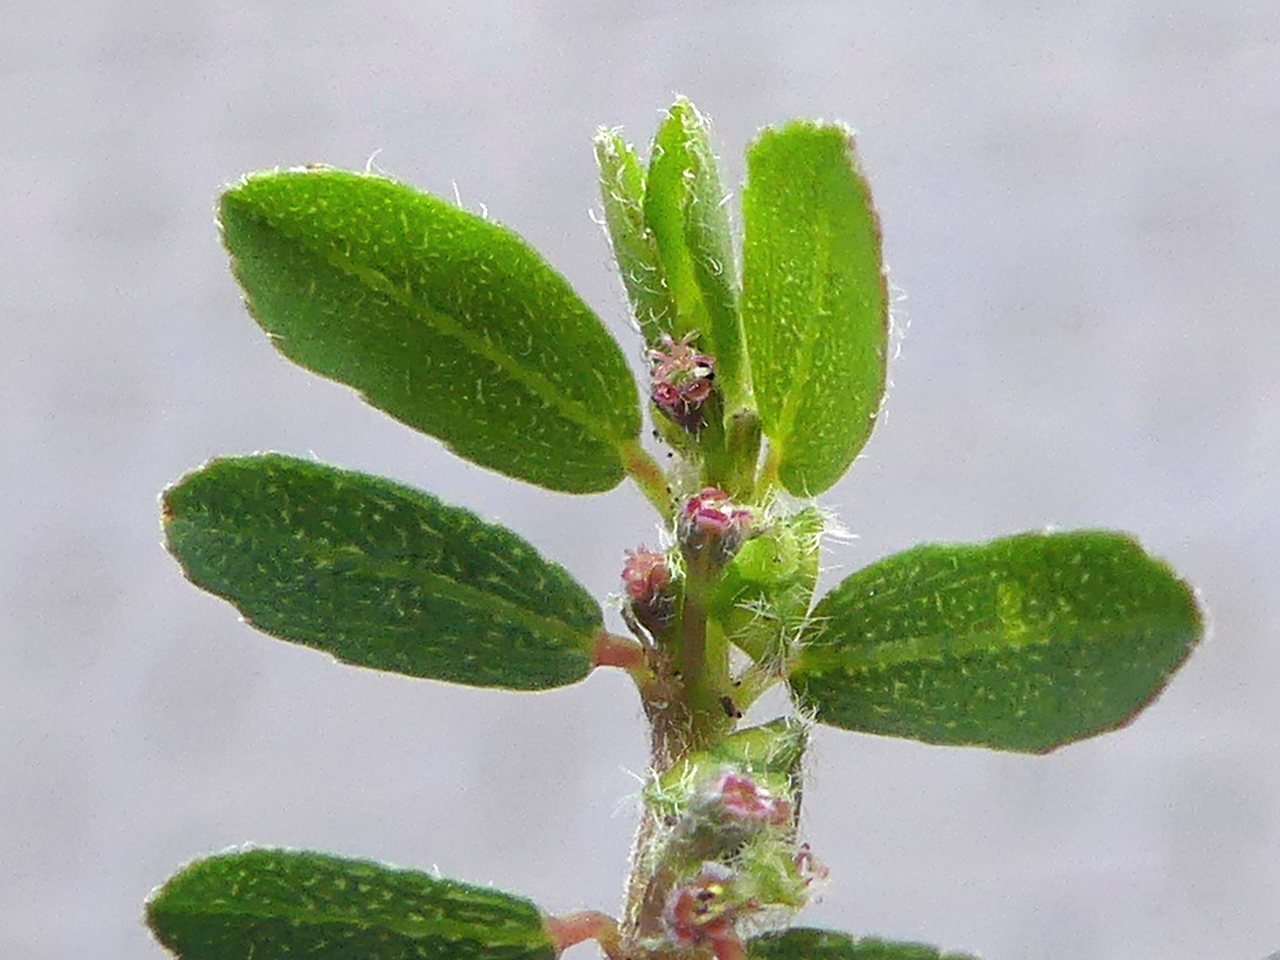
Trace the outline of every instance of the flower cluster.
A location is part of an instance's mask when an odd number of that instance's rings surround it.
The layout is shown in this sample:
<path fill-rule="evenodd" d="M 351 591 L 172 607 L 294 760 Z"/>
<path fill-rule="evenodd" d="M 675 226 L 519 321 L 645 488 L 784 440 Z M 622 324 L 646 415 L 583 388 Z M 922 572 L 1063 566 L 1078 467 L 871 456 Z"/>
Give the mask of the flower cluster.
<path fill-rule="evenodd" d="M 795 823 L 795 807 L 789 799 L 768 788 L 761 780 L 737 766 L 725 764 L 711 771 L 683 801 L 678 819 L 673 823 L 672 842 L 681 849 L 684 859 L 715 859 L 735 856 L 742 844 L 765 834 L 791 842 Z"/>
<path fill-rule="evenodd" d="M 683 506 L 677 519 L 677 536 L 687 556 L 705 556 L 717 563 L 723 563 L 735 554 L 741 545 L 753 531 L 755 519 L 752 510 L 735 505 L 726 491 L 708 486 L 689 499 Z"/>
<path fill-rule="evenodd" d="M 627 560 L 622 573 L 623 585 L 629 607 L 639 623 L 653 635 L 661 634 L 671 622 L 674 615 L 676 590 L 670 567 L 665 554 L 651 551 L 642 545 L 639 549 L 626 551 Z"/>
<path fill-rule="evenodd" d="M 700 873 L 689 882 L 673 888 L 666 901 L 662 917 L 663 926 L 671 942 L 680 948 L 689 949 L 704 943 L 710 945 L 718 960 L 734 960 L 743 953 L 743 946 L 735 928 L 738 906 L 730 892 L 734 878 L 733 871 L 725 865 L 710 861 L 703 864 Z"/>
<path fill-rule="evenodd" d="M 695 352 L 691 345 L 697 333 L 691 333 L 677 342 L 669 335 L 663 335 L 660 347 L 650 352 L 652 385 L 651 400 L 664 415 L 689 433 L 697 434 L 706 424 L 702 409 L 712 394 L 716 360 L 712 356 Z"/>
<path fill-rule="evenodd" d="M 672 824 L 664 860 L 674 868 L 678 878 L 667 893 L 662 916 L 663 928 L 671 945 L 685 949 L 701 945 L 710 947 L 718 960 L 741 960 L 743 934 L 782 922 L 811 898 L 811 883 L 825 875 L 806 845 L 795 846 L 795 805 L 785 794 L 786 779 L 767 777 L 777 789 L 770 789 L 762 779 L 738 765 L 722 764 L 691 784 Z"/>
<path fill-rule="evenodd" d="M 726 770 L 719 779 L 712 792 L 714 802 L 727 818 L 750 826 L 787 826 L 793 821 L 793 806 L 788 800 L 774 796 L 765 788 L 747 775 L 731 770 Z"/>

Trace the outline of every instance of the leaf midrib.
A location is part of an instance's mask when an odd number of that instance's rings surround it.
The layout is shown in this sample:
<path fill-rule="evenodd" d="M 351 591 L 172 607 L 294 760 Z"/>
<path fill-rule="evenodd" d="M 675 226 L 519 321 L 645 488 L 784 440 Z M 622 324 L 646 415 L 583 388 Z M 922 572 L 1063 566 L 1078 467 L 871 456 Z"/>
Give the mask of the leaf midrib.
<path fill-rule="evenodd" d="M 618 437 L 598 429 L 605 420 L 591 414 L 583 404 L 571 398 L 543 375 L 520 365 L 513 356 L 488 346 L 482 338 L 470 333 L 447 312 L 426 301 L 417 300 L 397 287 L 380 271 L 373 267 L 359 265 L 333 247 L 318 248 L 303 237 L 283 227 L 269 216 L 261 215 L 261 221 L 298 247 L 302 252 L 313 256 L 393 300 L 403 309 L 442 335 L 458 341 L 470 352 L 485 359 L 558 411 L 568 420 L 618 453 L 619 460 L 625 464 L 622 450 L 631 437 Z M 549 264 L 543 264 L 547 270 L 555 272 Z"/>
<path fill-rule="evenodd" d="M 814 322 L 803 324 L 796 362 L 788 375 L 787 394 L 777 420 L 777 442 L 780 447 L 781 460 L 785 461 L 792 432 L 802 399 L 806 395 L 812 364 L 813 348 L 819 333 L 819 319 L 830 317 L 830 306 L 828 302 L 831 224 L 824 210 L 816 219 L 814 234 L 817 248 L 815 268 L 818 280 L 814 294 Z M 823 210 L 823 204 L 817 203 L 818 208 Z"/>
<path fill-rule="evenodd" d="M 944 633 L 921 634 L 908 638 L 882 641 L 867 649 L 836 645 L 809 647 L 802 656 L 801 672 L 823 671 L 838 669 L 847 672 L 885 670 L 907 663 L 969 658 L 976 655 L 1009 653 L 1035 647 L 1063 647 L 1096 645 L 1119 635 L 1127 636 L 1145 633 L 1158 626 L 1175 626 L 1157 612 L 1125 618 L 1122 629 L 1103 629 L 1093 620 L 1093 630 L 1081 629 L 1087 621 L 1078 619 L 1069 639 L 1059 638 L 1039 624 L 1033 629 L 1031 638 L 1009 643 L 1006 632 L 999 630 L 974 630 L 948 643 Z M 922 642 L 929 642 L 931 649 L 921 650 Z"/>
<path fill-rule="evenodd" d="M 577 627 L 565 620 L 535 612 L 509 599 L 444 575 L 413 566 L 413 561 L 421 558 L 407 556 L 393 560 L 379 560 L 358 547 L 339 547 L 321 548 L 304 545 L 300 550 L 296 539 L 284 534 L 268 536 L 259 534 L 251 540 L 267 553 L 282 546 L 281 553 L 299 553 L 314 561 L 331 561 L 359 556 L 364 571 L 383 579 L 409 580 L 437 595 L 457 601 L 464 606 L 507 617 L 507 621 L 531 631 L 547 631 L 566 639 L 591 637 L 591 632 Z M 177 517 L 175 522 L 188 522 L 196 535 L 243 536 L 242 528 L 212 524 L 200 524 L 189 518 Z"/>

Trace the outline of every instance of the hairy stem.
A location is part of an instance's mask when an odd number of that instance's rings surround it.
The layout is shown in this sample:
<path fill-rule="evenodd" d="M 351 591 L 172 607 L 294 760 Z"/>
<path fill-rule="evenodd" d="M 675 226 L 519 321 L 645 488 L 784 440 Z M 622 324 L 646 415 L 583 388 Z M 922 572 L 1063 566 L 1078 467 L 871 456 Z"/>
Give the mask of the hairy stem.
<path fill-rule="evenodd" d="M 632 440 L 622 448 L 626 472 L 636 484 L 645 496 L 664 518 L 670 517 L 674 511 L 673 495 L 665 474 L 661 468 L 648 452 L 643 449 L 638 440 Z"/>
<path fill-rule="evenodd" d="M 686 557 L 687 571 L 680 635 L 679 663 L 683 679 L 684 699 L 688 709 L 689 736 L 688 749 L 703 749 L 732 728 L 732 718 L 722 703 L 730 685 L 727 643 L 719 632 L 708 631 L 707 597 L 720 572 L 705 555 L 696 554 Z"/>
<path fill-rule="evenodd" d="M 736 499 L 752 497 L 761 438 L 759 422 L 753 410 L 744 408 L 722 419 L 717 411 L 717 446 L 705 452 L 706 483 L 724 490 Z"/>

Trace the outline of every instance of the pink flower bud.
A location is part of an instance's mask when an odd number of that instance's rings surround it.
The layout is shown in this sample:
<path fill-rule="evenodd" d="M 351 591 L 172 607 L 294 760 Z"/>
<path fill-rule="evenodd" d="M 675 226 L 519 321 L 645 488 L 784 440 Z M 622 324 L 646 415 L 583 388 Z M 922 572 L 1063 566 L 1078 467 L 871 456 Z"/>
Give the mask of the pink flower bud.
<path fill-rule="evenodd" d="M 674 594 L 671 572 L 664 554 L 650 551 L 642 545 L 637 551 L 626 550 L 627 560 L 622 573 L 623 584 L 632 610 L 641 624 L 652 633 L 659 633 L 670 624 L 674 611 Z"/>
<path fill-rule="evenodd" d="M 702 408 L 711 395 L 715 373 L 715 359 L 711 355 L 695 353 L 690 344 L 697 333 L 691 333 L 678 342 L 668 335 L 663 335 L 660 347 L 650 352 L 652 385 L 651 399 L 664 415 L 690 433 L 698 433 L 705 425 Z"/>
<path fill-rule="evenodd" d="M 678 947 L 689 949 L 701 943 L 714 941 L 734 936 L 733 922 L 736 910 L 730 898 L 726 896 L 728 884 L 733 880 L 732 871 L 725 865 L 713 862 L 707 862 L 702 865 L 701 873 L 691 881 L 674 887 L 667 898 L 662 915 L 663 926 L 670 940 Z"/>
<path fill-rule="evenodd" d="M 734 772 L 726 772 L 721 776 L 714 789 L 714 794 L 724 815 L 731 819 L 745 824 L 785 826 L 791 822 L 793 812 L 791 803 L 785 799 L 775 797 L 748 776 Z"/>
<path fill-rule="evenodd" d="M 697 554 L 710 550 L 716 561 L 721 562 L 732 556 L 751 531 L 753 516 L 750 510 L 734 505 L 726 492 L 709 486 L 689 499 L 682 509 L 677 521 L 677 534 L 686 551 Z"/>
<path fill-rule="evenodd" d="M 650 599 L 657 595 L 670 581 L 670 574 L 664 554 L 649 551 L 643 544 L 637 551 L 627 550 L 627 560 L 622 576 L 627 594 L 634 600 L 642 601 Z"/>

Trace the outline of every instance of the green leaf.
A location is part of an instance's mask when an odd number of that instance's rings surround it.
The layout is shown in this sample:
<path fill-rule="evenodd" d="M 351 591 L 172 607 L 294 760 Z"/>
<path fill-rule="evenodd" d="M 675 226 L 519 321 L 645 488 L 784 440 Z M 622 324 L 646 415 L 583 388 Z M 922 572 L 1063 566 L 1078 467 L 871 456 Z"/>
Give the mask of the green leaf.
<path fill-rule="evenodd" d="M 796 718 L 783 717 L 763 725 L 738 731 L 724 738 L 709 750 L 688 753 L 655 777 L 646 788 L 646 800 L 664 815 L 677 815 L 688 802 L 690 793 L 703 788 L 708 780 L 714 780 L 727 768 L 757 778 L 766 788 L 791 799 L 799 794 L 802 774 L 801 766 L 809 735 L 809 726 Z"/>
<path fill-rule="evenodd" d="M 758 662 L 773 665 L 785 662 L 789 645 L 795 640 L 808 614 L 819 570 L 819 547 L 824 521 L 819 510 L 808 508 L 792 516 L 778 519 L 769 527 L 745 542 L 727 565 L 708 601 L 708 611 L 728 639 Z"/>
<path fill-rule="evenodd" d="M 676 317 L 676 309 L 658 253 L 656 239 L 646 224 L 644 214 L 644 173 L 632 146 L 625 141 L 618 130 L 601 129 L 594 140 L 605 219 L 614 255 L 637 320 L 646 343 L 652 347 L 659 343 L 662 333 L 672 330 Z"/>
<path fill-rule="evenodd" d="M 767 934 L 749 941 L 747 953 L 751 960 L 976 960 L 968 955 L 942 953 L 934 947 L 917 943 L 895 942 L 873 938 L 861 938 L 856 940 L 844 933 L 810 928 L 793 928 L 783 932 Z"/>
<path fill-rule="evenodd" d="M 792 717 L 783 717 L 762 725 L 742 729 L 727 736 L 707 750 L 690 753 L 659 776 L 658 781 L 663 787 L 673 787 L 678 784 L 694 784 L 728 765 L 753 776 L 773 779 L 788 785 L 788 793 L 799 789 L 801 774 L 801 764 L 809 737 L 809 725 Z"/>
<path fill-rule="evenodd" d="M 716 356 L 716 379 L 725 396 L 729 415 L 741 409 L 749 390 L 738 302 L 735 257 L 728 214 L 727 198 L 709 138 L 707 121 L 687 99 L 679 98 L 670 110 L 653 143 L 644 197 L 645 220 L 656 241 L 658 252 L 678 313 L 666 331 L 678 339 L 695 330 L 700 334 L 699 350 Z"/>
<path fill-rule="evenodd" d="M 555 950 L 536 907 L 524 899 L 502 892 L 374 863 L 303 851 L 261 849 L 218 855 L 192 863 L 168 881 L 147 904 L 147 921 L 154 936 L 180 960 L 400 960 L 554 960 Z"/>
<path fill-rule="evenodd" d="M 782 127 L 766 129 L 748 151 L 744 207 L 743 322 L 756 400 L 778 478 L 787 490 L 799 496 L 813 496 L 832 486 L 845 472 L 870 435 L 884 393 L 888 329 L 888 296 L 881 256 L 879 225 L 848 129 L 838 125 L 796 120 Z"/>
<path fill-rule="evenodd" d="M 223 237 L 252 314 L 286 357 L 317 373 L 356 388 L 368 402 L 413 427 L 441 439 L 458 455 L 506 474 L 560 491 L 589 492 L 611 489 L 623 478 L 626 453 L 636 444 L 641 422 L 635 385 L 619 347 L 566 281 L 517 235 L 440 199 L 384 177 L 320 169 L 255 174 L 224 194 L 219 208 Z"/>
<path fill-rule="evenodd" d="M 509 531 L 422 492 L 383 479 L 277 454 L 218 459 L 183 478 L 163 495 L 166 544 L 194 584 L 234 603 L 252 625 L 274 636 L 328 652 L 340 660 L 355 665 L 471 685 L 536 690 L 577 682 L 591 670 L 593 639 L 603 624 L 599 605 L 560 566 L 544 561 L 528 543 Z"/>
<path fill-rule="evenodd" d="M 1038 753 L 1125 725 L 1158 694 L 1201 637 L 1202 618 L 1191 588 L 1128 536 L 1106 531 L 1019 534 L 983 545 L 923 545 L 890 557 L 851 575 L 819 603 L 812 616 L 816 626 L 790 677 L 795 692 L 817 712 L 818 721 L 852 730 L 907 737 L 931 743 L 969 745 Z"/>

